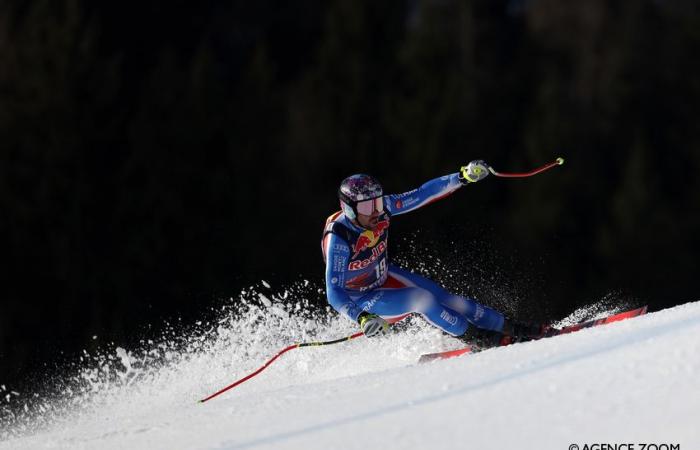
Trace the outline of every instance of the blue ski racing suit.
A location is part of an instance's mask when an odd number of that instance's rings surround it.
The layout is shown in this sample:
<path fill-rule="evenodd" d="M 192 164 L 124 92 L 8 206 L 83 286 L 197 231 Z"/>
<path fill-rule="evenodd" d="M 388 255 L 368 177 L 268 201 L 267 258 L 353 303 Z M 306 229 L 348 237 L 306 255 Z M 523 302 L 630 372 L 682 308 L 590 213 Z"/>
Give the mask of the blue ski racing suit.
<path fill-rule="evenodd" d="M 452 294 L 434 282 L 389 263 L 387 242 L 390 220 L 395 216 L 409 212 L 450 195 L 462 186 L 457 173 L 428 181 L 419 188 L 402 194 L 386 195 L 382 197 L 384 209 L 374 230 L 361 228 L 339 211 L 327 219 L 322 241 L 322 249 L 326 265 L 325 277 L 328 302 L 334 309 L 355 322 L 363 311 L 378 315 L 391 322 L 413 313 L 421 314 L 428 322 L 453 336 L 462 336 L 471 325 L 484 329 L 500 332 L 503 328 L 504 317 L 500 312 L 480 304 L 470 298 Z"/>

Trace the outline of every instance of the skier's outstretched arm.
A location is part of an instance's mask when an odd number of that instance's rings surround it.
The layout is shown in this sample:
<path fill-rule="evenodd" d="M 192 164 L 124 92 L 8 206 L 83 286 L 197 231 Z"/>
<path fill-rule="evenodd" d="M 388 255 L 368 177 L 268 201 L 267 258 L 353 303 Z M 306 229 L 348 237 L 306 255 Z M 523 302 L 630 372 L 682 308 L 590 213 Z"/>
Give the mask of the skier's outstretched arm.
<path fill-rule="evenodd" d="M 412 211 L 426 205 L 443 198 L 451 194 L 462 186 L 468 184 L 479 181 L 487 176 L 489 172 L 488 167 L 483 161 L 477 160 L 469 163 L 469 165 L 462 167 L 460 172 L 444 176 L 428 181 L 418 188 L 401 194 L 391 194 L 385 196 L 385 207 L 391 215 L 397 215 Z"/>
<path fill-rule="evenodd" d="M 326 283 L 326 291 L 328 302 L 335 310 L 344 315 L 356 323 L 362 311 L 353 301 L 347 293 L 344 288 L 348 263 L 350 256 L 350 248 L 347 242 L 343 239 L 334 234 L 328 233 L 324 239 L 326 259 L 326 271 L 325 275 Z"/>

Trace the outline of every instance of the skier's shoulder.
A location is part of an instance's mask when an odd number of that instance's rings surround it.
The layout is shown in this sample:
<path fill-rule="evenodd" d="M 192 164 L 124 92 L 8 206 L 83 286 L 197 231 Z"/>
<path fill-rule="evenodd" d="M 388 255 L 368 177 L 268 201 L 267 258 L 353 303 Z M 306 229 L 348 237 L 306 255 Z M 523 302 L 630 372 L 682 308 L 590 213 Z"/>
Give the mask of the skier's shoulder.
<path fill-rule="evenodd" d="M 352 227 L 348 222 L 347 218 L 341 211 L 337 211 L 328 217 L 326 221 L 323 235 L 324 239 L 329 233 L 337 236 L 349 243 L 352 239 L 353 232 Z"/>
<path fill-rule="evenodd" d="M 325 222 L 326 227 L 330 224 L 334 222 L 335 222 L 343 217 L 344 217 L 341 210 L 335 212 L 329 216 L 328 217 Z"/>

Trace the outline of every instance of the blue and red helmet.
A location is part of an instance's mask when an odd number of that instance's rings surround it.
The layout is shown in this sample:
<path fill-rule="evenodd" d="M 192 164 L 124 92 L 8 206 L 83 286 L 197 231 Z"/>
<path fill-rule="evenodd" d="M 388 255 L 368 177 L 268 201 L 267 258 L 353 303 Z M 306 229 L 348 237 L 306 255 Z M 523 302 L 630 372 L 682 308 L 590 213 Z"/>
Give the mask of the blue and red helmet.
<path fill-rule="evenodd" d="M 338 194 L 343 212 L 349 219 L 355 219 L 358 213 L 365 215 L 370 215 L 375 211 L 383 212 L 383 190 L 381 184 L 372 176 L 365 174 L 355 174 L 343 180 L 338 191 Z"/>

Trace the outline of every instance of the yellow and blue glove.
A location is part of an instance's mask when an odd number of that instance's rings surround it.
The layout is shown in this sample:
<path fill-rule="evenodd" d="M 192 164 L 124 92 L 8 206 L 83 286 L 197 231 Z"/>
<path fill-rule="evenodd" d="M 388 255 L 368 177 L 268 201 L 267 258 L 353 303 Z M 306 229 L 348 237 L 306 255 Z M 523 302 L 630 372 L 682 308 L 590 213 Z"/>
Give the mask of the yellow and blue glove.
<path fill-rule="evenodd" d="M 470 162 L 467 166 L 462 166 L 460 170 L 459 179 L 461 183 L 465 185 L 477 182 L 482 180 L 489 175 L 489 166 L 485 161 L 481 160 L 475 160 Z"/>
<path fill-rule="evenodd" d="M 358 322 L 362 331 L 366 337 L 371 337 L 379 335 L 384 334 L 388 331 L 389 325 L 387 321 L 378 315 L 365 312 L 362 312 L 358 318 Z"/>

